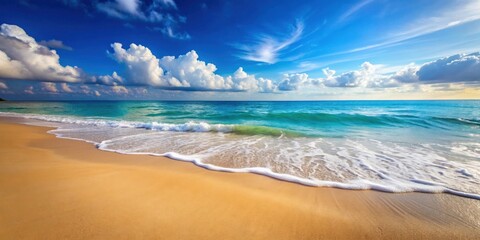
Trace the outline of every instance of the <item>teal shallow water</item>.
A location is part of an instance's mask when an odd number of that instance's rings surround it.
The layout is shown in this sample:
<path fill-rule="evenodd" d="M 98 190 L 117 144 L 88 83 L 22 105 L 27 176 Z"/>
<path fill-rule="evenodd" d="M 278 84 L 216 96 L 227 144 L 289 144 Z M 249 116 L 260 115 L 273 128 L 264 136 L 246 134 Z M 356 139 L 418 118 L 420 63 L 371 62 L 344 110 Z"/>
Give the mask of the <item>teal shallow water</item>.
<path fill-rule="evenodd" d="M 92 102 L 5 102 L 0 105 L 0 112 L 10 112 L 73 116 L 85 118 L 94 118 L 146 122 L 155 122 L 179 124 L 189 122 L 206 122 L 210 124 L 223 124 L 268 127 L 287 130 L 301 134 L 327 136 L 331 134 L 335 136 L 342 136 L 363 130 L 374 131 L 386 131 L 397 128 L 415 128 L 440 130 L 448 137 L 471 131 L 478 133 L 478 128 L 470 128 L 480 125 L 480 101 L 324 101 L 302 102 L 162 102 L 148 101 Z M 243 134 L 256 134 L 255 129 L 250 130 L 242 129 Z M 265 128 L 255 128 L 261 132 L 265 132 Z"/>
<path fill-rule="evenodd" d="M 259 168 L 273 173 L 284 174 L 323 185 L 334 183 L 347 184 L 348 188 L 375 188 L 387 191 L 416 191 L 441 192 L 445 189 L 458 190 L 462 192 L 479 194 L 480 172 L 480 101 L 326 101 L 304 102 L 162 102 L 150 101 L 90 102 L 0 102 L 0 110 L 5 116 L 13 112 L 17 116 L 56 123 L 59 128 L 55 133 L 62 136 L 76 138 L 95 142 L 101 149 L 132 153 L 144 153 L 163 154 L 169 152 L 182 159 L 195 159 L 200 163 L 227 169 L 240 169 Z"/>

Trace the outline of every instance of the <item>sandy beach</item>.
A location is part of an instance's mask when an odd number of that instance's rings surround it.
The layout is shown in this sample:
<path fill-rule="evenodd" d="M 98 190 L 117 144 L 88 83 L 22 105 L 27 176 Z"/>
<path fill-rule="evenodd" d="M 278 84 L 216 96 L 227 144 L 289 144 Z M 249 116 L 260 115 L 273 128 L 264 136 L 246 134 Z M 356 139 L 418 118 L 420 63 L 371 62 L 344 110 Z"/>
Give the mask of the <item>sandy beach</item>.
<path fill-rule="evenodd" d="M 395 194 L 372 191 L 359 191 L 311 187 L 285 182 L 254 174 L 228 173 L 211 171 L 197 167 L 190 163 L 159 157 L 139 155 L 125 155 L 97 150 L 94 145 L 80 141 L 61 139 L 47 133 L 49 128 L 22 125 L 5 118 L 0 121 L 0 239 L 7 239 L 474 239 L 480 237 L 480 201 L 446 194 L 427 194 L 417 193 Z"/>

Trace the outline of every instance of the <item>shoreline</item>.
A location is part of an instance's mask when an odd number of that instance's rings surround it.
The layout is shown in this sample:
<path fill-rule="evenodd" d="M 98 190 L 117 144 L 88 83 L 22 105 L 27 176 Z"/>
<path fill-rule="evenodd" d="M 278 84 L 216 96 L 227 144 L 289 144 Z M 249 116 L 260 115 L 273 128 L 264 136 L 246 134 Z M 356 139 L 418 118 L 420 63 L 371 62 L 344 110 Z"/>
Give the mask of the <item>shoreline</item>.
<path fill-rule="evenodd" d="M 92 144 L 75 140 L 61 139 L 46 133 L 50 128 L 9 123 L 7 119 L 0 118 L 1 155 L 0 162 L 0 192 L 5 197 L 0 200 L 0 237 L 5 238 L 87 238 L 149 238 L 186 239 L 190 238 L 261 239 L 270 238 L 287 239 L 356 238 L 360 239 L 385 238 L 469 239 L 480 234 L 480 201 L 446 194 L 410 193 L 386 193 L 368 190 L 349 190 L 321 187 L 311 187 L 274 179 L 256 174 L 211 171 L 197 167 L 189 162 L 173 161 L 169 158 L 140 155 L 128 155 L 97 150 Z"/>
<path fill-rule="evenodd" d="M 408 181 L 409 185 L 405 185 L 405 183 L 388 183 L 391 185 L 373 182 L 367 180 L 359 183 L 353 182 L 345 182 L 322 180 L 307 178 L 287 173 L 276 172 L 270 168 L 264 167 L 226 167 L 205 162 L 199 158 L 174 152 L 157 153 L 149 152 L 130 152 L 108 148 L 108 140 L 96 142 L 79 138 L 65 136 L 55 131 L 61 127 L 55 128 L 55 127 L 47 132 L 59 138 L 80 141 L 89 143 L 95 145 L 97 149 L 114 153 L 134 155 L 146 155 L 158 157 L 165 157 L 177 161 L 188 162 L 198 167 L 213 171 L 233 173 L 249 173 L 261 175 L 267 177 L 281 181 L 285 181 L 312 187 L 325 187 L 352 190 L 370 190 L 388 193 L 408 193 L 412 192 L 436 194 L 441 193 L 478 200 L 480 200 L 480 194 L 461 190 L 440 183 L 424 181 L 423 179 L 416 179 Z M 29 125 L 37 126 L 34 124 L 28 124 L 32 120 L 42 124 L 38 126 L 51 122 L 55 123 L 59 122 L 64 123 L 64 116 L 52 115 L 54 120 L 43 115 L 6 112 L 0 112 L 0 119 L 4 119 L 12 122 L 23 122 Z M 147 127 L 143 126 L 144 122 L 137 126 L 138 122 L 127 122 L 128 128 L 137 128 L 151 130 Z M 126 124 L 122 121 L 112 120 L 108 120 L 98 124 L 102 125 L 106 124 L 109 125 L 113 124 L 113 128 L 118 127 L 116 124 Z M 70 123 L 68 119 L 66 123 L 83 124 L 89 120 L 74 120 Z M 420 186 L 410 184 L 413 182 L 423 184 Z M 231 127 L 235 125 L 226 125 L 218 124 L 224 127 Z M 97 122 L 92 125 L 96 126 Z M 230 131 L 225 132 L 230 134 Z"/>

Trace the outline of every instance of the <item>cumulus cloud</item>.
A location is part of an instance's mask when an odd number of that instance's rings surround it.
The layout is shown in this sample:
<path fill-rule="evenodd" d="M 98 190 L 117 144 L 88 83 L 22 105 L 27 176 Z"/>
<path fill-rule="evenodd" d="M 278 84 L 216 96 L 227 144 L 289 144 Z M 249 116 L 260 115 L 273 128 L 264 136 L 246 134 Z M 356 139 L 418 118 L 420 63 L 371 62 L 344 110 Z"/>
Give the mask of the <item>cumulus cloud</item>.
<path fill-rule="evenodd" d="M 98 83 L 98 84 L 114 86 L 121 84 L 124 82 L 122 77 L 117 74 L 118 73 L 114 71 L 112 74 L 113 75 L 108 75 L 94 76 L 90 77 L 89 82 L 94 83 Z"/>
<path fill-rule="evenodd" d="M 158 86 L 181 85 L 180 83 L 173 82 L 171 83 L 167 82 L 164 77 L 164 71 L 159 65 L 159 59 L 147 48 L 141 45 L 137 45 L 132 43 L 128 49 L 124 49 L 120 43 L 114 43 L 110 46 L 114 49 L 111 55 L 117 62 L 125 64 L 127 74 L 127 78 L 130 84 Z"/>
<path fill-rule="evenodd" d="M 24 93 L 30 94 L 34 94 L 34 90 L 33 86 L 28 86 L 24 91 Z"/>
<path fill-rule="evenodd" d="M 441 59 L 421 65 L 409 64 L 393 74 L 384 74 L 381 70 L 384 66 L 365 62 L 361 65 L 360 69 L 339 74 L 334 70 L 327 68 L 323 69 L 324 78 L 311 78 L 305 73 L 284 74 L 281 80 L 277 82 L 268 79 L 258 78 L 245 72 L 243 68 L 239 68 L 231 75 L 224 77 L 215 73 L 217 69 L 214 64 L 201 61 L 197 53 L 193 50 L 177 57 L 171 56 L 166 56 L 160 59 L 155 56 L 149 49 L 141 45 L 131 44 L 128 49 L 124 49 L 120 43 L 114 43 L 111 47 L 115 50 L 111 54 L 114 59 L 126 66 L 127 79 L 123 82 L 128 85 L 146 85 L 164 89 L 195 91 L 248 91 L 259 92 L 296 91 L 302 86 L 311 85 L 328 87 L 363 88 L 393 88 L 406 84 L 448 82 L 479 81 L 479 54 L 457 55 Z M 433 72 L 442 78 L 434 77 Z"/>
<path fill-rule="evenodd" d="M 92 93 L 91 92 L 90 88 L 86 85 L 81 85 L 79 88 L 79 93 L 88 94 Z"/>
<path fill-rule="evenodd" d="M 459 54 L 448 57 L 443 58 L 424 64 L 420 68 L 416 73 L 420 81 L 425 82 L 434 82 L 438 83 L 447 82 L 465 82 L 480 81 L 480 52 L 469 54 Z"/>
<path fill-rule="evenodd" d="M 164 74 L 171 84 L 180 87 L 188 87 L 194 89 L 215 89 L 219 90 L 224 89 L 233 89 L 232 82 L 226 81 L 223 77 L 214 73 L 217 69 L 215 65 L 211 63 L 207 63 L 199 60 L 199 55 L 193 50 L 185 54 L 177 57 L 171 56 L 165 56 L 160 61 L 160 65 L 168 71 Z"/>
<path fill-rule="evenodd" d="M 257 79 L 258 83 L 258 91 L 262 93 L 270 93 L 276 91 L 277 87 L 275 83 L 272 80 L 263 78 L 259 78 Z"/>
<path fill-rule="evenodd" d="M 413 83 L 418 81 L 418 78 L 417 73 L 420 67 L 412 63 L 404 67 L 393 75 L 392 78 L 400 82 L 405 83 Z"/>
<path fill-rule="evenodd" d="M 102 93 L 107 95 L 114 94 L 135 94 L 138 88 L 133 87 L 127 90 L 126 86 L 151 86 L 159 89 L 189 91 L 269 92 L 288 91 L 297 91 L 303 86 L 311 85 L 340 88 L 389 88 L 407 85 L 418 86 L 424 84 L 441 84 L 444 89 L 461 86 L 455 83 L 466 84 L 480 84 L 480 53 L 460 54 L 438 59 L 421 65 L 409 64 L 394 73 L 385 74 L 385 66 L 364 62 L 357 70 L 346 72 L 340 74 L 329 68 L 322 69 L 325 77 L 319 78 L 311 78 L 305 73 L 285 74 L 278 82 L 248 74 L 241 66 L 230 75 L 222 76 L 216 73 L 217 67 L 213 64 L 201 60 L 197 52 L 193 50 L 178 56 L 165 56 L 158 59 L 147 47 L 131 43 L 126 49 L 119 42 L 111 45 L 113 51 L 108 54 L 116 61 L 125 67 L 121 77 L 115 70 L 111 75 L 92 76 L 85 73 L 77 67 L 63 66 L 59 63 L 59 56 L 55 51 L 37 42 L 21 28 L 14 25 L 2 24 L 0 28 L 0 79 L 15 79 L 36 80 L 43 81 L 34 89 L 54 93 L 67 93 L 88 94 L 92 96 L 98 96 Z M 84 85 L 75 85 L 71 87 L 66 83 L 84 83 L 90 86 L 102 87 L 97 90 Z M 29 86 L 23 91 L 28 94 L 34 94 L 33 86 Z M 5 82 L 0 82 L 0 89 L 7 89 Z M 147 90 L 143 88 L 142 93 Z"/>
<path fill-rule="evenodd" d="M 411 64 L 406 65 L 398 71 L 392 74 L 380 74 L 377 70 L 377 65 L 366 62 L 361 65 L 361 69 L 343 73 L 337 76 L 335 71 L 328 68 L 322 70 L 326 78 L 316 79 L 323 85 L 329 87 L 361 87 L 376 88 L 397 87 L 403 84 L 426 84 L 449 83 L 463 83 L 467 84 L 471 83 L 476 84 L 480 83 L 480 52 L 468 54 L 458 54 L 451 56 L 438 59 L 421 65 Z"/>
<path fill-rule="evenodd" d="M 57 93 L 58 91 L 58 90 L 55 83 L 49 82 L 42 82 L 41 85 L 41 89 L 44 91 L 52 93 Z"/>
<path fill-rule="evenodd" d="M 24 79 L 53 81 L 80 82 L 83 76 L 83 72 L 79 68 L 70 66 L 62 66 L 59 62 L 59 56 L 55 50 L 51 50 L 47 47 L 40 45 L 21 28 L 15 25 L 3 24 L 0 27 L 0 78 L 13 79 Z"/>
<path fill-rule="evenodd" d="M 331 87 L 393 87 L 398 86 L 397 81 L 387 76 L 377 73 L 377 66 L 372 64 L 368 62 L 364 62 L 361 66 L 360 70 L 357 70 L 343 73 L 339 75 L 335 75 L 336 72 L 327 68 L 323 70 L 326 77 L 322 82 L 324 86 Z"/>
<path fill-rule="evenodd" d="M 63 41 L 53 39 L 51 40 L 46 41 L 44 40 L 39 42 L 38 44 L 39 44 L 46 47 L 51 48 L 59 49 L 70 50 L 70 51 L 73 50 L 72 47 L 68 46 L 63 43 Z"/>
<path fill-rule="evenodd" d="M 20 27 L 14 25 L 2 24 L 0 31 L 0 78 L 13 79 L 36 80 L 46 82 L 51 82 L 42 86 L 45 91 L 54 92 L 53 86 L 65 93 L 75 92 L 67 85 L 63 84 L 58 86 L 52 85 L 54 82 L 96 84 L 111 86 L 133 85 L 150 86 L 165 89 L 193 91 L 243 91 L 272 92 L 278 89 L 274 81 L 263 78 L 258 78 L 245 72 L 241 67 L 230 76 L 224 77 L 216 74 L 217 68 L 214 64 L 201 61 L 196 51 L 192 50 L 184 55 L 174 56 L 166 56 L 159 59 L 148 48 L 141 45 L 131 44 L 128 49 L 124 49 L 120 43 L 112 43 L 113 52 L 109 54 L 114 59 L 125 66 L 125 78 L 114 71 L 111 75 L 88 75 L 79 68 L 59 65 L 59 56 L 56 51 L 40 44 Z M 82 86 L 77 93 L 94 94 L 87 86 Z M 33 92 L 32 88 L 26 92 Z"/>
<path fill-rule="evenodd" d="M 89 75 L 84 72 L 79 67 L 63 66 L 59 63 L 60 57 L 55 50 L 51 50 L 47 45 L 51 46 L 57 44 L 57 47 L 65 47 L 61 41 L 52 41 L 44 42 L 43 45 L 30 36 L 21 28 L 15 25 L 2 24 L 0 27 L 0 78 L 7 79 L 15 79 L 34 80 L 54 82 L 85 83 L 96 83 L 104 85 L 118 85 L 123 83 L 123 79 L 115 72 L 110 75 L 100 75 L 102 76 Z"/>
<path fill-rule="evenodd" d="M 277 87 L 275 83 L 271 80 L 262 78 L 257 78 L 253 75 L 250 75 L 244 71 L 242 67 L 239 67 L 233 74 L 232 76 L 227 76 L 226 82 L 232 85 L 234 90 L 243 91 L 250 91 L 267 92 L 271 92 L 275 91 Z"/>
<path fill-rule="evenodd" d="M 291 91 L 298 90 L 298 88 L 302 85 L 309 83 L 309 79 L 307 74 L 303 73 L 297 73 L 293 74 L 284 74 L 283 78 L 278 85 L 278 89 L 282 91 Z"/>
<path fill-rule="evenodd" d="M 70 93 L 74 92 L 73 91 L 68 85 L 67 83 L 61 83 L 60 86 L 63 92 Z"/>
<path fill-rule="evenodd" d="M 8 85 L 7 87 L 6 83 L 0 81 L 0 89 L 3 90 L 8 89 Z"/>
<path fill-rule="evenodd" d="M 135 93 L 140 95 L 144 95 L 148 93 L 148 90 L 145 88 L 134 88 Z"/>
<path fill-rule="evenodd" d="M 241 67 L 231 76 L 223 77 L 215 73 L 217 69 L 214 64 L 205 62 L 200 60 L 198 54 L 193 50 L 184 55 L 174 56 L 166 56 L 159 59 L 145 46 L 135 44 L 131 43 L 128 49 L 124 49 L 121 43 L 112 43 L 113 52 L 109 54 L 118 62 L 126 65 L 126 84 L 133 85 L 145 85 L 159 88 L 196 91 L 259 91 L 266 92 L 273 91 L 274 85 L 271 80 L 261 78 L 257 79 L 252 75 L 248 75 Z"/>
<path fill-rule="evenodd" d="M 123 86 L 115 86 L 111 87 L 113 92 L 117 94 L 127 94 L 129 93 L 128 89 Z"/>

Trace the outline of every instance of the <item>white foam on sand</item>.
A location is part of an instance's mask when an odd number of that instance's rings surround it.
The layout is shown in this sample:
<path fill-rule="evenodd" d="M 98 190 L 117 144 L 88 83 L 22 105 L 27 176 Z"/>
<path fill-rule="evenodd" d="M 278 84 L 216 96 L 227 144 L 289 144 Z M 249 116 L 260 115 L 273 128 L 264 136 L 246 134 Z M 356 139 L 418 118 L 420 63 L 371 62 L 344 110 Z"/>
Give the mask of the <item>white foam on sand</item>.
<path fill-rule="evenodd" d="M 414 192 L 433 193 L 446 193 L 480 200 L 480 195 L 471 189 L 478 189 L 480 164 L 471 165 L 450 161 L 438 155 L 430 148 L 423 146 L 412 148 L 406 146 L 388 145 L 378 141 L 341 140 L 342 146 L 331 143 L 332 139 L 312 139 L 302 138 L 296 139 L 249 136 L 240 136 L 233 140 L 219 134 L 231 132 L 231 125 L 199 123 L 172 124 L 113 121 L 98 119 L 79 119 L 71 117 L 24 114 L 0 113 L 1 116 L 19 117 L 59 123 L 56 130 L 48 131 L 58 137 L 79 140 L 94 144 L 101 150 L 126 154 L 140 154 L 167 157 L 176 160 L 190 162 L 198 166 L 209 170 L 236 173 L 252 173 L 262 175 L 276 179 L 316 187 L 330 187 L 357 190 L 373 190 L 394 193 Z M 168 131 L 159 136 L 149 131 L 97 140 L 93 140 L 86 137 L 76 137 L 75 133 L 80 133 L 86 129 L 95 132 L 90 126 L 99 127 L 106 131 L 122 128 L 140 128 L 145 130 Z M 222 157 L 229 152 L 238 159 L 242 156 L 247 157 L 238 163 L 239 167 L 227 167 L 213 164 L 208 160 L 210 156 Z M 182 149 L 182 144 L 187 149 L 199 148 L 187 154 L 170 151 L 161 152 L 150 150 L 150 144 L 165 144 L 158 139 L 167 139 L 171 145 L 164 145 L 166 149 Z M 325 173 L 332 176 L 332 180 L 322 179 Z M 251 166 L 260 162 L 265 158 L 264 166 Z M 460 191 L 456 186 L 471 186 Z M 253 156 L 258 161 L 251 161 L 248 156 Z M 210 144 L 205 137 L 212 137 Z M 276 152 L 270 157 L 273 148 Z M 199 136 L 194 134 L 205 134 Z"/>

